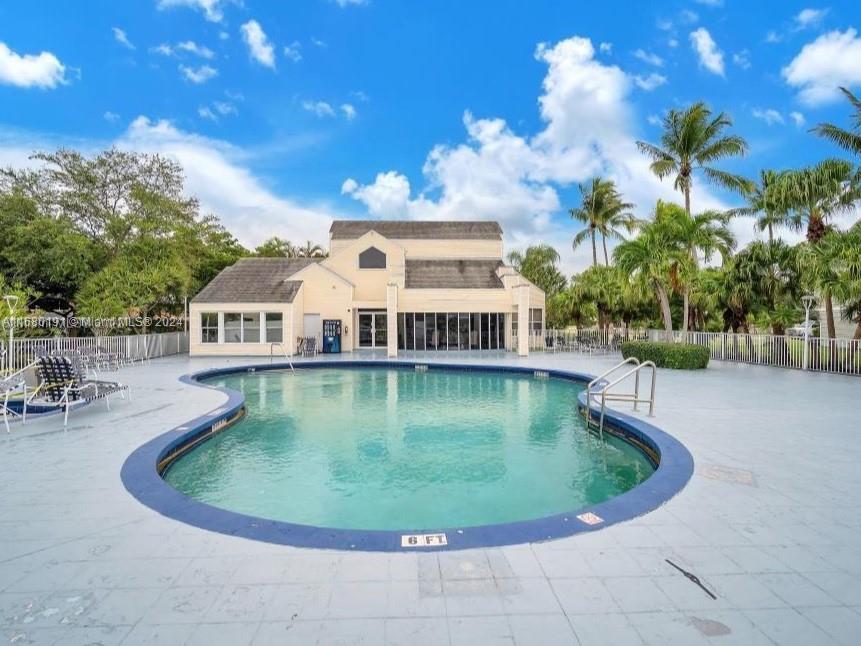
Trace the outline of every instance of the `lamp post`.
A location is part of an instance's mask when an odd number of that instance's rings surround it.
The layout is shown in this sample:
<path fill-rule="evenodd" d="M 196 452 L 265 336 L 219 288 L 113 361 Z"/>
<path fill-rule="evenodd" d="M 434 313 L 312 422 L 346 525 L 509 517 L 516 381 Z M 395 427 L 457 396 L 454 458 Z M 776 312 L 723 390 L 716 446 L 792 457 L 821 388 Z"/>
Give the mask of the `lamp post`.
<path fill-rule="evenodd" d="M 9 341 L 7 351 L 7 368 L 10 375 L 12 374 L 13 370 L 12 360 L 13 356 L 14 315 L 19 299 L 18 295 L 4 295 L 3 297 L 9 309 Z"/>
<path fill-rule="evenodd" d="M 808 367 L 809 341 L 809 332 L 810 310 L 815 301 L 815 296 L 808 294 L 801 297 L 805 310 L 804 346 L 803 349 L 803 362 L 802 369 L 806 371 Z"/>

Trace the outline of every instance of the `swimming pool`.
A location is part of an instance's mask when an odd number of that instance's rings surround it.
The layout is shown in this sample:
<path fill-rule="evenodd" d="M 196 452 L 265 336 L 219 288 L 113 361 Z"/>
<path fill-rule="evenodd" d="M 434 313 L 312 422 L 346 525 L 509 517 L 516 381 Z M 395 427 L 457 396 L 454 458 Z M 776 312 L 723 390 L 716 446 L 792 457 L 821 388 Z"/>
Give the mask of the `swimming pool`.
<path fill-rule="evenodd" d="M 283 363 L 220 367 L 180 378 L 185 383 L 224 391 L 226 403 L 146 442 L 129 456 L 120 472 L 124 486 L 136 499 L 164 515 L 211 531 L 286 545 L 354 550 L 454 549 L 541 541 L 592 531 L 645 513 L 663 504 L 685 486 L 693 471 L 693 458 L 677 440 L 641 419 L 608 409 L 604 442 L 585 429 L 576 409 L 585 403 L 584 384 L 591 376 L 560 369 L 537 370 L 522 366 L 317 359 L 296 364 L 295 375 Z"/>
<path fill-rule="evenodd" d="M 174 461 L 163 477 L 173 487 L 197 500 L 232 511 L 282 521 L 326 527 L 372 530 L 477 526 L 539 518 L 600 503 L 630 489 L 651 476 L 655 468 L 643 452 L 626 441 L 608 435 L 603 443 L 585 429 L 585 421 L 576 412 L 583 385 L 559 379 L 536 379 L 533 375 L 436 370 L 427 372 L 390 368 L 260 372 L 219 377 L 207 383 L 240 391 L 246 399 L 246 418 Z"/>

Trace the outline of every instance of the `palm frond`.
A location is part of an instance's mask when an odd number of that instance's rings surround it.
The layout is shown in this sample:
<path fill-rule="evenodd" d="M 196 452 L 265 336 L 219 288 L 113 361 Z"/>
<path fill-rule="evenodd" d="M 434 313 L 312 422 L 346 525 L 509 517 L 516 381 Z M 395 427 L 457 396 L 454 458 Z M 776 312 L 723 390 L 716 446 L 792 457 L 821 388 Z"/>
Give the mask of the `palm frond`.
<path fill-rule="evenodd" d="M 854 133 L 832 124 L 822 123 L 813 128 L 813 132 L 842 148 L 857 155 L 861 155 L 861 134 Z"/>
<path fill-rule="evenodd" d="M 714 168 L 707 167 L 702 169 L 703 173 L 709 181 L 713 183 L 735 191 L 744 192 L 751 190 L 751 182 L 743 176 L 719 170 Z"/>

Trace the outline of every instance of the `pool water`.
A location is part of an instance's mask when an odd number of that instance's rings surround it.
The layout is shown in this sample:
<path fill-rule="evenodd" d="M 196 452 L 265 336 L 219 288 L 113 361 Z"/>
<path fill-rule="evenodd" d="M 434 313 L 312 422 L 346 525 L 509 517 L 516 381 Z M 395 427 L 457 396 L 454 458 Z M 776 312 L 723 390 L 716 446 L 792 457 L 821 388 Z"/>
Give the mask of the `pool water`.
<path fill-rule="evenodd" d="M 644 453 L 622 440 L 605 435 L 604 443 L 588 432 L 577 410 L 577 395 L 584 387 L 576 382 L 514 373 L 372 368 L 362 367 L 234 374 L 206 381 L 241 391 L 246 397 L 247 417 L 175 461 L 164 476 L 172 486 L 199 501 L 244 514 L 305 525 L 351 529 L 445 529 L 529 520 L 574 510 L 609 499 L 636 486 L 655 471 Z"/>

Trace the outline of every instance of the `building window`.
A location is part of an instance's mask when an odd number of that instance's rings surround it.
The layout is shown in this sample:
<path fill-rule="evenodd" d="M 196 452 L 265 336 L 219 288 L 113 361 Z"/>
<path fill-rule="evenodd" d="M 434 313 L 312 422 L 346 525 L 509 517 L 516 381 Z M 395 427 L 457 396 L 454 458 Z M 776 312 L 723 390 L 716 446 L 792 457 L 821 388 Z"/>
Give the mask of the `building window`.
<path fill-rule="evenodd" d="M 402 350 L 490 350 L 505 349 L 505 313 L 412 313 L 408 312 L 398 314 L 398 348 Z"/>
<path fill-rule="evenodd" d="M 242 315 L 238 313 L 224 313 L 224 343 L 242 343 Z"/>
<path fill-rule="evenodd" d="M 256 312 L 252 313 L 224 313 L 224 343 L 256 343 L 260 342 L 260 314 Z"/>
<path fill-rule="evenodd" d="M 270 343 L 283 341 L 283 313 L 276 313 L 268 312 L 265 314 L 266 332 L 266 342 Z"/>
<path fill-rule="evenodd" d="M 260 343 L 260 313 L 254 312 L 256 313 L 243 313 L 243 343 Z"/>
<path fill-rule="evenodd" d="M 386 256 L 384 252 L 374 247 L 370 247 L 359 254 L 359 269 L 386 269 Z"/>
<path fill-rule="evenodd" d="M 214 312 L 200 313 L 201 329 L 201 343 L 218 343 L 218 314 Z"/>
<path fill-rule="evenodd" d="M 541 333 L 543 329 L 543 310 L 539 308 L 530 308 L 529 312 L 530 322 L 529 328 L 534 333 Z"/>

